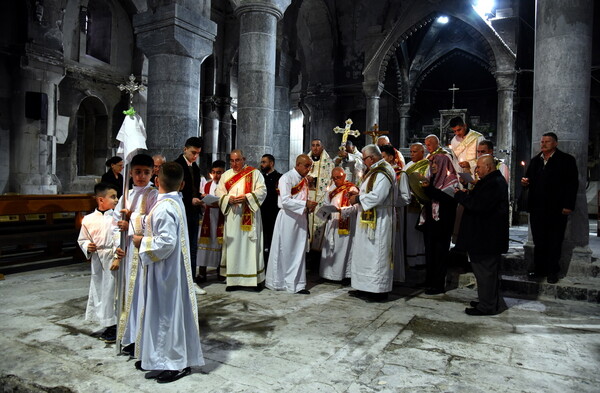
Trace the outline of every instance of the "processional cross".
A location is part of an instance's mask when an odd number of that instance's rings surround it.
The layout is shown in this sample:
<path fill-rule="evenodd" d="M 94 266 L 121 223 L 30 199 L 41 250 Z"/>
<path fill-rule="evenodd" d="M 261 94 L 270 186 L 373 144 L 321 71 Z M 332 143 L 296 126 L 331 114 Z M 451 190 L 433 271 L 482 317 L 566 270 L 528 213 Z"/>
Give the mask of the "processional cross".
<path fill-rule="evenodd" d="M 458 88 L 456 87 L 455 86 L 454 82 L 452 88 L 447 89 L 450 91 L 452 91 L 452 109 L 455 109 L 455 92 L 461 89 Z"/>
<path fill-rule="evenodd" d="M 145 86 L 142 84 L 137 84 L 135 81 L 135 77 L 132 73 L 129 77 L 129 81 L 126 85 L 120 84 L 118 87 L 120 91 L 127 91 L 129 98 L 129 109 L 122 112 L 126 115 L 132 116 L 136 113 L 133 106 L 133 98 L 136 92 L 140 92 L 145 90 Z"/>
<path fill-rule="evenodd" d="M 351 130 L 350 128 L 353 123 L 354 122 L 350 119 L 345 120 L 345 128 L 342 128 L 337 126 L 332 130 L 336 133 L 342 133 L 342 140 L 341 145 L 339 149 L 341 150 L 345 150 L 345 146 L 349 135 L 355 136 L 356 137 L 360 136 L 360 131 L 356 130 Z"/>
<path fill-rule="evenodd" d="M 389 131 L 380 131 L 377 123 L 375 123 L 372 128 L 374 128 L 372 130 L 364 132 L 364 135 L 368 135 L 372 137 L 373 144 L 376 144 L 379 137 L 386 134 L 389 134 Z"/>

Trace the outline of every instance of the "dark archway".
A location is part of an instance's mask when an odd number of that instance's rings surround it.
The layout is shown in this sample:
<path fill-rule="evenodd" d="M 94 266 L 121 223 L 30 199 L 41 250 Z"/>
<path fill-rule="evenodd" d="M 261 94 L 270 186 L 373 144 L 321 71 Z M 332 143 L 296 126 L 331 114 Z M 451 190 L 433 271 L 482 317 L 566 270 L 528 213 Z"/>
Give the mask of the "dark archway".
<path fill-rule="evenodd" d="M 77 150 L 77 176 L 94 175 L 98 175 L 104 171 L 104 163 L 107 157 L 108 118 L 107 111 L 101 100 L 95 97 L 87 97 L 82 101 L 76 114 L 75 125 L 75 130 Z"/>

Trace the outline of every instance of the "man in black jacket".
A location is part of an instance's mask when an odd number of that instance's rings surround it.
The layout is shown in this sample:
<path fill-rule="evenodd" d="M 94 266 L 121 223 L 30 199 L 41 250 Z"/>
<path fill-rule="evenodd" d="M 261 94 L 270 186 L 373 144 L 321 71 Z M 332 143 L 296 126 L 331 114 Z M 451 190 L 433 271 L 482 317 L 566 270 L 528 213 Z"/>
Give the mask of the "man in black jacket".
<path fill-rule="evenodd" d="M 192 276 L 196 277 L 196 265 L 198 238 L 200 205 L 202 201 L 199 199 L 200 193 L 200 185 L 201 177 L 199 167 L 196 162 L 200 154 L 202 141 L 199 137 L 191 137 L 186 140 L 183 152 L 175 161 L 183 167 L 184 173 L 184 185 L 181 191 L 186 214 L 189 237 Z"/>
<path fill-rule="evenodd" d="M 471 308 L 466 308 L 465 312 L 469 315 L 493 315 L 501 313 L 506 309 L 506 305 L 500 293 L 500 276 L 501 254 L 507 252 L 509 239 L 509 214 L 508 185 L 500 171 L 496 169 L 493 156 L 486 155 L 478 158 L 475 172 L 479 175 L 480 179 L 471 191 L 456 191 L 455 198 L 464 208 L 459 234 L 458 245 L 468 252 L 472 267 L 477 283 L 479 302 L 471 302 Z"/>
<path fill-rule="evenodd" d="M 534 269 L 529 272 L 530 278 L 534 278 L 547 276 L 548 283 L 554 283 L 558 282 L 559 265 L 566 226 L 568 217 L 574 209 L 579 182 L 576 162 L 573 156 L 557 149 L 558 141 L 556 134 L 550 132 L 543 135 L 540 142 L 541 152 L 532 159 L 525 176 L 521 181 L 522 185 L 528 188 L 528 207 L 531 231 L 534 244 Z"/>

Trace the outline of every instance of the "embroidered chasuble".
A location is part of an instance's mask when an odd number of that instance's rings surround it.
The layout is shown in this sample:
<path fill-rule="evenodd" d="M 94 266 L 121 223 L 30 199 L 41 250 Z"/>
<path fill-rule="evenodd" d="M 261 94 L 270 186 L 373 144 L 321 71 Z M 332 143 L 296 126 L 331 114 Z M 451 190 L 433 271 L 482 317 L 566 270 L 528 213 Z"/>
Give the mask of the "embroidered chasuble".
<path fill-rule="evenodd" d="M 294 168 L 281 176 L 278 185 L 279 194 L 278 199 L 279 212 L 275 224 L 267 268 L 266 281 L 266 287 L 273 290 L 280 290 L 295 293 L 306 288 L 306 272 L 305 256 L 308 249 L 308 218 L 306 208 L 306 202 L 308 198 L 308 183 Z"/>
<path fill-rule="evenodd" d="M 393 189 L 395 182 L 395 174 L 393 168 L 382 159 L 373 165 L 363 180 L 360 186 L 360 202 L 352 207 L 341 209 L 344 217 L 356 210 L 359 216 L 355 224 L 354 245 L 352 249 L 352 260 L 351 273 L 352 287 L 358 290 L 375 293 L 391 292 L 393 281 L 392 239 L 394 222 Z M 365 217 L 366 211 L 373 212 Z"/>
<path fill-rule="evenodd" d="M 314 179 L 312 184 L 310 185 L 308 199 L 318 202 L 314 212 L 309 214 L 309 225 L 310 249 L 320 251 L 322 248 L 322 244 L 325 225 L 325 222 L 316 216 L 315 214 L 323 204 L 327 190 L 331 183 L 331 173 L 335 165 L 333 161 L 324 149 L 318 161 L 313 161 L 313 166 L 308 175 Z M 310 151 L 308 155 L 312 158 Z"/>
<path fill-rule="evenodd" d="M 220 266 L 224 229 L 224 216 L 218 206 L 210 206 L 206 205 L 204 215 L 201 221 L 199 231 L 197 258 L 197 262 L 198 266 L 215 267 L 215 268 Z M 204 184 L 203 190 L 205 195 L 215 195 L 217 184 L 212 180 Z"/>
<path fill-rule="evenodd" d="M 226 267 L 226 279 L 227 286 L 255 286 L 264 281 L 263 234 L 260 207 L 267 195 L 267 191 L 263 176 L 257 169 L 246 166 L 237 174 L 231 169 L 223 174 L 216 189 L 216 195 L 219 199 L 219 207 L 225 218 L 222 249 L 221 266 Z M 229 205 L 229 197 L 245 195 L 246 201 L 241 204 Z"/>
<path fill-rule="evenodd" d="M 191 268 L 191 262 L 185 208 L 178 192 L 159 194 L 158 202 L 146 218 L 144 234 L 139 250 L 140 260 L 146 270 L 145 278 L 142 282 L 145 289 L 145 303 L 140 315 L 140 328 L 136 344 L 136 356 L 141 360 L 143 368 L 147 370 L 182 370 L 183 368 L 204 365 L 199 333 L 197 302 Z"/>
<path fill-rule="evenodd" d="M 320 276 L 326 279 L 337 281 L 351 277 L 352 253 L 351 255 L 354 238 L 356 215 L 355 213 L 343 218 L 339 212 L 332 212 L 329 217 L 326 224 L 324 240 L 320 264 Z M 358 188 L 350 182 L 346 182 L 339 187 L 331 186 L 325 200 L 324 205 L 331 205 L 341 209 L 350 207 L 349 202 L 350 192 L 358 193 Z"/>

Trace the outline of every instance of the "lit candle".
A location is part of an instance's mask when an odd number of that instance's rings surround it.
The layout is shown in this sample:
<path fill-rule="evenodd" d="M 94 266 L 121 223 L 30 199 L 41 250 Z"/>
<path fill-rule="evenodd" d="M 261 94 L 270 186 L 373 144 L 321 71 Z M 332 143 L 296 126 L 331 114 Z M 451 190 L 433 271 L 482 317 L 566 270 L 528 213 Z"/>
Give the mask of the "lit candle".
<path fill-rule="evenodd" d="M 521 166 L 525 167 L 525 162 L 523 161 L 521 161 Z"/>

